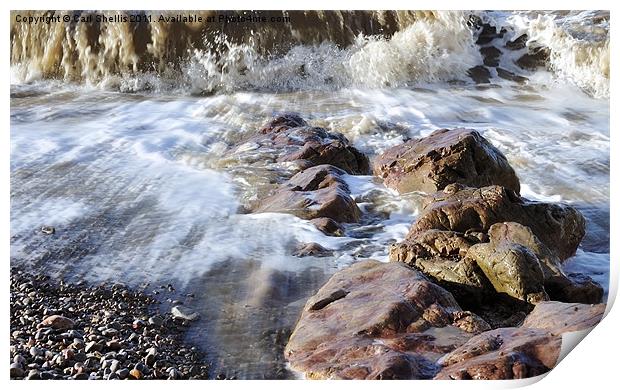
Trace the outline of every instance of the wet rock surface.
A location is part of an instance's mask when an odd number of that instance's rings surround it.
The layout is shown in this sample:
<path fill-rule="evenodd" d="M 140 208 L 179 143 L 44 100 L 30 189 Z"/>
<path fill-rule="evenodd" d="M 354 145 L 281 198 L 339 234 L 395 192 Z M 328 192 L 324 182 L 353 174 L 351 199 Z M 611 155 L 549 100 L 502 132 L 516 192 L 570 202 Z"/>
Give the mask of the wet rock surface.
<path fill-rule="evenodd" d="M 243 155 L 255 156 L 255 152 L 247 154 L 261 148 L 269 153 L 265 155 L 259 155 L 258 159 L 269 158 L 275 160 L 272 162 L 293 162 L 302 170 L 316 165 L 327 164 L 337 167 L 351 174 L 367 174 L 370 170 L 369 160 L 365 155 L 354 147 L 343 134 L 329 132 L 323 128 L 309 126 L 305 120 L 296 114 L 283 114 L 275 117 L 264 126 L 257 133 L 235 147 L 231 150 L 231 154 L 245 161 L 249 158 Z"/>
<path fill-rule="evenodd" d="M 520 83 L 524 83 L 528 80 L 527 77 L 521 76 L 507 70 L 500 67 L 496 67 L 498 77 L 508 80 Z"/>
<path fill-rule="evenodd" d="M 535 70 L 540 67 L 545 67 L 549 59 L 550 51 L 547 47 L 539 47 L 537 48 L 529 48 L 528 52 L 519 58 L 516 62 L 517 65 L 522 68 L 528 70 Z"/>
<path fill-rule="evenodd" d="M 490 71 L 486 67 L 482 65 L 478 65 L 469 69 L 467 73 L 469 77 L 473 80 L 478 84 L 485 84 L 490 82 L 491 76 Z"/>
<path fill-rule="evenodd" d="M 506 240 L 494 242 L 474 245 L 468 252 L 467 256 L 475 261 L 497 292 L 506 294 L 517 299 L 533 304 L 549 299 L 544 287 L 544 275 L 539 262 L 535 255 L 524 247 Z"/>
<path fill-rule="evenodd" d="M 327 235 L 334 236 L 343 236 L 345 230 L 343 226 L 331 218 L 322 217 L 320 218 L 315 218 L 310 221 L 316 228 L 322 232 Z"/>
<path fill-rule="evenodd" d="M 508 41 L 505 45 L 505 47 L 511 50 L 516 50 L 525 49 L 528 38 L 527 34 L 523 34 L 511 41 Z"/>
<path fill-rule="evenodd" d="M 443 367 L 434 379 L 520 379 L 544 374 L 554 367 L 559 356 L 561 345 L 561 337 L 540 329 L 522 328 L 501 328 L 482 333 L 474 337 L 461 346 L 444 357 L 442 361 Z"/>
<path fill-rule="evenodd" d="M 293 254 L 298 257 L 305 257 L 309 256 L 320 257 L 328 257 L 333 255 L 333 251 L 326 248 L 315 242 L 309 243 L 302 243 L 298 245 Z"/>
<path fill-rule="evenodd" d="M 606 306 L 605 304 L 591 304 L 567 303 L 552 301 L 539 303 L 534 309 L 526 318 L 522 326 L 530 328 L 544 329 L 556 334 L 589 329 L 593 327 L 600 322 L 603 316 Z"/>
<path fill-rule="evenodd" d="M 493 224 L 500 222 L 516 222 L 522 225 L 529 227 L 539 240 L 543 243 L 561 260 L 566 259 L 574 254 L 585 233 L 585 220 L 579 211 L 569 205 L 561 204 L 530 201 L 517 195 L 514 191 L 497 185 L 480 188 L 468 188 L 458 185 L 451 185 L 443 191 L 436 193 L 430 197 L 428 202 L 418 219 L 411 229 L 409 235 L 412 236 L 420 232 L 431 229 L 454 231 L 463 233 L 472 232 L 486 233 Z"/>
<path fill-rule="evenodd" d="M 443 189 L 450 184 L 457 183 L 474 187 L 479 187 L 495 184 L 509 188 L 518 193 L 520 189 L 519 181 L 514 171 L 503 154 L 476 131 L 468 129 L 437 130 L 427 137 L 408 141 L 403 144 L 392 147 L 376 158 L 373 164 L 374 174 L 384 179 L 385 185 L 396 190 L 400 193 L 419 191 L 431 193 Z"/>
<path fill-rule="evenodd" d="M 443 354 L 459 345 L 475 334 L 489 329 L 488 324 L 475 314 L 462 310 L 452 296 L 444 289 L 432 283 L 418 271 L 399 263 L 383 263 L 371 260 L 357 263 L 335 274 L 307 303 L 285 349 L 285 355 L 294 369 L 304 372 L 308 378 L 392 379 L 431 378 L 437 369 L 436 360 Z"/>
<path fill-rule="evenodd" d="M 143 293 L 131 290 L 120 284 L 92 287 L 68 284 L 42 276 L 32 275 L 20 269 L 11 268 L 10 350 L 11 360 L 10 374 L 13 379 L 209 379 L 209 369 L 198 350 L 183 343 L 183 336 L 187 327 L 184 321 L 175 320 L 171 314 L 158 314 L 150 308 L 157 302 Z"/>
<path fill-rule="evenodd" d="M 442 368 L 434 379 L 515 379 L 531 377 L 543 374 L 554 367 L 558 359 L 562 341 L 561 333 L 588 329 L 596 325 L 602 318 L 605 308 L 605 304 L 591 305 L 545 301 L 537 304 L 534 309 L 525 319 L 521 327 L 511 327 L 492 330 L 477 335 L 441 359 Z"/>
<path fill-rule="evenodd" d="M 511 246 L 515 252 L 520 252 L 522 256 L 533 257 L 540 266 L 542 271 L 544 288 L 551 299 L 566 302 L 599 303 L 603 295 L 603 288 L 586 275 L 573 273 L 567 275 L 562 269 L 561 261 L 547 246 L 540 241 L 529 227 L 513 222 L 505 222 L 492 225 L 488 233 L 491 246 Z"/>
<path fill-rule="evenodd" d="M 399 243 L 392 245 L 389 252 L 390 260 L 403 262 L 416 268 L 450 291 L 460 301 L 464 299 L 469 301 L 473 300 L 479 302 L 484 294 L 492 291 L 492 287 L 475 260 L 466 256 L 471 246 L 479 243 L 481 238 L 474 235 L 467 235 L 457 232 L 430 229 L 416 234 Z"/>
<path fill-rule="evenodd" d="M 357 222 L 361 216 L 361 212 L 352 198 L 347 183 L 341 178 L 345 171 L 330 165 L 319 165 L 305 170 L 297 174 L 284 184 L 271 195 L 261 201 L 254 211 L 259 213 L 264 212 L 275 212 L 292 214 L 303 219 L 329 218 L 338 222 Z"/>
<path fill-rule="evenodd" d="M 502 52 L 501 50 L 493 46 L 488 46 L 480 48 L 480 52 L 483 58 L 484 65 L 491 67 L 495 67 L 499 66 L 500 59 Z"/>

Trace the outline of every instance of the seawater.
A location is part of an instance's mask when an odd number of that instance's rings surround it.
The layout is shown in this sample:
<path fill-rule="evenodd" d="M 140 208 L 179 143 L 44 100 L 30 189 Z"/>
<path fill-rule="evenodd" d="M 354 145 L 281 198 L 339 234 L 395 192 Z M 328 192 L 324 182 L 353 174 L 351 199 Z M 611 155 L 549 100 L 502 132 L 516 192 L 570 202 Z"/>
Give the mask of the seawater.
<path fill-rule="evenodd" d="M 363 259 L 387 260 L 388 245 L 402 239 L 420 211 L 421 194 L 397 195 L 372 176 L 345 176 L 353 196 L 365 215 L 361 223 L 347 226 L 347 237 L 327 237 L 308 222 L 285 214 L 244 214 L 243 205 L 269 190 L 287 164 L 237 161 L 229 155 L 229 147 L 255 131 L 275 113 L 297 112 L 312 124 L 342 133 L 370 158 L 406 139 L 424 136 L 439 128 L 467 127 L 478 130 L 505 154 L 522 182 L 522 195 L 531 199 L 568 203 L 578 208 L 587 218 L 587 234 L 575 257 L 566 262 L 567 271 L 586 273 L 609 290 L 609 104 L 605 62 L 583 62 L 568 47 L 582 48 L 586 41 L 605 50 L 605 20 L 592 13 L 553 14 L 491 13 L 481 15 L 490 23 L 513 27 L 514 36 L 526 31 L 539 44 L 546 44 L 558 53 L 547 70 L 526 73 L 529 81 L 521 84 L 495 78 L 490 85 L 476 85 L 464 75 L 467 68 L 479 62 L 474 35 L 465 23 L 463 14 L 449 13 L 406 23 L 390 37 L 358 36 L 345 49 L 331 43 L 299 44 L 278 56 L 266 58 L 250 45 L 232 44 L 229 59 L 211 57 L 208 51 L 195 52 L 182 65 L 181 82 L 172 86 L 166 75 L 140 71 L 136 59 L 136 72 L 83 73 L 83 79 L 47 75 L 34 55 L 15 58 L 11 91 L 11 263 L 72 280 L 121 282 L 150 291 L 172 282 L 177 292 L 162 296 L 162 310 L 168 309 L 164 298 L 180 299 L 200 313 L 202 319 L 191 328 L 189 339 L 206 351 L 215 371 L 243 378 L 292 377 L 281 351 L 304 303 L 336 270 Z M 293 257 L 296 245 L 314 241 L 334 251 L 333 258 Z M 243 56 L 246 70 L 236 73 L 220 61 L 238 65 Z M 47 236 L 39 232 L 42 225 L 55 226 L 56 234 Z M 435 23 L 450 27 L 459 34 L 453 37 Z M 509 55 L 502 66 L 514 70 Z"/>

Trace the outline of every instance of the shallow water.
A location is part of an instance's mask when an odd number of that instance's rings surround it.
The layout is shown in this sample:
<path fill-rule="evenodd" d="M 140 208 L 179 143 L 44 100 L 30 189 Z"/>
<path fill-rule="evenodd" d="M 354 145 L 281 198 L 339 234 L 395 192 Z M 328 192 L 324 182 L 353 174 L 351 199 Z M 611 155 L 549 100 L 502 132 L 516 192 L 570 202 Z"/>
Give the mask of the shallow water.
<path fill-rule="evenodd" d="M 244 214 L 244 205 L 270 190 L 284 176 L 291 173 L 291 167 L 259 154 L 232 155 L 227 148 L 255 130 L 277 112 L 296 111 L 312 124 L 345 134 L 358 148 L 371 157 L 407 138 L 424 136 L 443 126 L 476 128 L 505 154 L 521 180 L 523 197 L 571 203 L 587 217 L 587 234 L 576 256 L 567 262 L 568 271 L 586 273 L 609 290 L 609 100 L 546 70 L 529 74 L 529 83 L 520 84 L 495 78 L 491 85 L 477 86 L 470 82 L 417 81 L 415 85 L 386 88 L 351 86 L 284 91 L 244 90 L 199 97 L 178 93 L 126 93 L 51 80 L 16 82 L 11 86 L 11 261 L 69 279 L 85 279 L 90 282 L 117 281 L 159 293 L 163 311 L 168 309 L 166 298 L 181 300 L 201 314 L 201 319 L 191 328 L 188 339 L 205 349 L 215 371 L 243 378 L 293 377 L 283 360 L 282 349 L 305 301 L 338 269 L 361 259 L 372 258 L 387 261 L 388 244 L 402 239 L 418 213 L 419 195 L 399 196 L 371 176 L 346 176 L 346 180 L 365 215 L 360 223 L 347 226 L 348 237 L 326 237 L 306 221 L 284 214 Z M 333 258 L 293 257 L 295 246 L 312 241 L 334 250 Z M 40 233 L 43 224 L 56 227 L 54 236 Z M 380 51 L 395 46 L 384 42 L 371 47 Z M 158 287 L 170 283 L 177 289 L 172 293 Z"/>

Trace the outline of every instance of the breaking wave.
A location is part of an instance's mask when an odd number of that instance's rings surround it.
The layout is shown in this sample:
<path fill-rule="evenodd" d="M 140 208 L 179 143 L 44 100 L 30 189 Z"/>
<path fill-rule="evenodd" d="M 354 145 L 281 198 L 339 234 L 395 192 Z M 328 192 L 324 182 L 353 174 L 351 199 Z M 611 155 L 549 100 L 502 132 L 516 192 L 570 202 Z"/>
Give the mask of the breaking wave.
<path fill-rule="evenodd" d="M 150 90 L 156 92 L 179 90 L 193 95 L 242 90 L 282 91 L 355 87 L 379 88 L 407 86 L 427 82 L 469 80 L 467 70 L 484 62 L 476 41 L 484 22 L 508 32 L 490 44 L 501 45 L 524 34 L 528 37 L 525 49 L 515 52 L 503 51 L 512 66 L 517 58 L 531 49 L 545 47 L 550 53 L 542 70 L 521 69 L 514 65 L 512 70 L 526 77 L 535 72 L 551 71 L 558 79 L 572 82 L 594 97 L 607 97 L 609 93 L 609 12 L 593 11 L 565 13 L 436 11 L 264 11 L 256 13 L 225 11 L 184 11 L 183 15 L 201 15 L 203 22 L 192 21 L 172 23 L 157 20 L 157 14 L 148 12 L 133 14 L 109 11 L 98 13 L 50 12 L 12 12 L 11 31 L 12 83 L 27 83 L 42 79 L 55 79 L 128 92 Z M 69 23 L 21 23 L 15 20 L 18 14 L 24 17 L 76 16 L 102 15 L 108 18 L 125 18 L 123 23 L 106 23 L 85 19 Z M 258 15 L 283 21 L 278 23 L 234 23 L 217 21 L 219 15 L 236 18 Z M 216 22 L 206 22 L 208 17 L 215 18 Z M 173 12 L 168 17 L 178 17 Z"/>

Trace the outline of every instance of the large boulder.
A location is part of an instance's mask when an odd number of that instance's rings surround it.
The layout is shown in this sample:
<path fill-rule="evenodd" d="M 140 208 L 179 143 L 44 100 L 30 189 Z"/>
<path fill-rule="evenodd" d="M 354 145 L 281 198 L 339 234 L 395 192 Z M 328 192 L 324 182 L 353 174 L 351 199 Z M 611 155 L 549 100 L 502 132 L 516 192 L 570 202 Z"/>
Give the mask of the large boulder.
<path fill-rule="evenodd" d="M 558 359 L 561 346 L 561 337 L 544 330 L 527 328 L 501 328 L 482 333 L 474 337 L 447 355 L 442 360 L 443 369 L 436 375 L 434 379 L 521 379 L 540 375 L 545 373 L 554 367 Z"/>
<path fill-rule="evenodd" d="M 492 225 L 488 232 L 488 236 L 490 240 L 489 247 L 512 246 L 516 251 L 523 252 L 523 256 L 529 256 L 528 252 L 535 256 L 542 270 L 544 288 L 550 299 L 565 302 L 600 303 L 604 292 L 601 286 L 585 275 L 576 273 L 565 274 L 563 270 L 559 259 L 546 245 L 541 242 L 529 227 L 513 222 L 505 222 Z"/>
<path fill-rule="evenodd" d="M 544 275 L 538 258 L 529 250 L 523 246 L 507 240 L 495 241 L 491 238 L 492 242 L 477 244 L 471 247 L 467 254 L 468 258 L 474 259 L 484 274 L 497 292 L 506 294 L 514 298 L 533 304 L 549 299 L 544 287 Z"/>
<path fill-rule="evenodd" d="M 287 114 L 274 117 L 254 135 L 235 146 L 228 154 L 227 158 L 235 158 L 246 163 L 253 163 L 257 161 L 263 163 L 265 159 L 274 160 L 271 162 L 293 162 L 301 169 L 323 164 L 329 164 L 337 167 L 351 174 L 368 174 L 370 170 L 369 160 L 364 154 L 351 145 L 347 138 L 339 133 L 332 133 L 323 128 L 309 126 L 305 120 L 295 114 Z"/>
<path fill-rule="evenodd" d="M 561 333 L 590 329 L 602 319 L 605 308 L 605 304 L 591 305 L 547 301 L 537 304 L 532 312 L 526 317 L 521 326 L 491 330 L 475 336 L 441 359 L 442 368 L 434 379 L 515 379 L 535 376 L 545 373 L 554 367 L 558 358 L 562 342 Z"/>
<path fill-rule="evenodd" d="M 516 222 L 530 228 L 537 238 L 551 250 L 554 255 L 563 260 L 574 255 L 579 244 L 585 233 L 585 220 L 582 214 L 573 207 L 563 204 L 555 204 L 531 201 L 519 196 L 513 191 L 507 188 L 497 185 L 480 188 L 470 188 L 455 184 L 450 184 L 443 190 L 432 195 L 409 233 L 410 238 L 425 230 L 433 229 L 469 233 L 475 232 L 486 233 L 492 225 L 501 222 Z"/>
<path fill-rule="evenodd" d="M 362 214 L 350 194 L 348 186 L 342 178 L 344 171 L 331 165 L 319 165 L 298 173 L 285 183 L 271 195 L 260 201 L 254 212 L 272 212 L 292 214 L 300 218 L 310 220 L 318 218 L 329 218 L 338 222 L 357 222 Z"/>
<path fill-rule="evenodd" d="M 535 236 L 530 228 L 514 222 L 504 222 L 492 225 L 486 233 L 445 231 L 433 229 L 421 231 L 390 247 L 389 253 L 391 261 L 403 262 L 416 268 L 448 290 L 462 303 L 478 306 L 485 300 L 497 299 L 493 293 L 504 293 L 513 298 L 529 303 L 535 303 L 549 299 L 566 302 L 599 303 L 603 294 L 603 289 L 588 277 L 580 274 L 565 274 L 557 256 Z"/>
<path fill-rule="evenodd" d="M 416 268 L 450 291 L 459 301 L 473 301 L 480 302 L 481 298 L 492 289 L 486 277 L 474 259 L 465 257 L 471 246 L 480 242 L 484 237 L 456 232 L 430 229 L 409 237 L 403 241 L 390 246 L 389 255 L 391 261 L 403 262 Z"/>
<path fill-rule="evenodd" d="M 514 171 L 503 154 L 476 131 L 468 129 L 459 128 L 450 130 L 446 129 L 437 130 L 427 137 L 408 141 L 403 144 L 390 148 L 374 160 L 373 167 L 375 175 L 383 178 L 385 185 L 396 190 L 400 193 L 418 191 L 430 193 L 442 190 L 451 183 L 458 183 L 473 187 L 481 187 L 494 184 L 501 185 L 518 193 L 520 189 L 519 181 Z"/>
<path fill-rule="evenodd" d="M 432 283 L 418 271 L 399 263 L 385 263 L 371 260 L 355 264 L 335 274 L 307 303 L 285 349 L 285 355 L 293 368 L 304 373 L 309 378 L 388 379 L 411 379 L 432 377 L 437 368 L 436 362 L 439 357 L 459 346 L 475 334 L 489 329 L 488 324 L 474 314 L 461 309 L 453 297 L 444 289 Z"/>
<path fill-rule="evenodd" d="M 542 329 L 547 330 L 555 334 L 589 329 L 597 325 L 601 320 L 605 311 L 606 304 L 599 304 L 593 305 L 574 303 L 567 303 L 552 301 L 539 303 L 534 309 L 526 318 L 522 326 L 524 327 Z"/>

